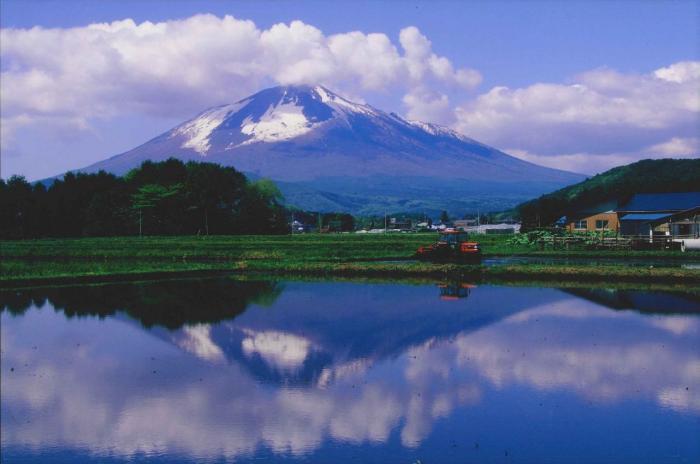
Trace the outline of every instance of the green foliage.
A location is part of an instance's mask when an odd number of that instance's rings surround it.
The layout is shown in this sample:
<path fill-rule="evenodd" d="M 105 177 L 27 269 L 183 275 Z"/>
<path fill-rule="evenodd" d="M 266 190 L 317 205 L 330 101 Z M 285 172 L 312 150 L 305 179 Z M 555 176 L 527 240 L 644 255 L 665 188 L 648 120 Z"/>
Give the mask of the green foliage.
<path fill-rule="evenodd" d="M 539 229 L 537 230 L 530 231 L 526 233 L 515 234 L 506 241 L 510 245 L 532 247 L 543 241 L 551 238 L 555 235 L 551 231 Z"/>
<path fill-rule="evenodd" d="M 269 235 L 214 235 L 207 237 L 195 236 L 100 237 L 75 239 L 53 239 L 0 241 L 0 258 L 3 262 L 9 259 L 45 260 L 58 259 L 68 262 L 97 261 L 121 261 L 125 260 L 165 262 L 224 262 L 269 260 L 275 262 L 343 262 L 411 259 L 418 247 L 435 243 L 438 233 L 394 234 L 332 234 Z M 488 234 L 478 235 L 474 234 L 469 237 L 480 243 L 485 257 L 518 255 L 527 256 L 544 256 L 592 257 L 699 259 L 679 251 L 655 250 L 642 251 L 620 250 L 545 250 L 508 244 L 510 236 Z"/>
<path fill-rule="evenodd" d="M 69 173 L 54 182 L 48 189 L 42 184 L 31 185 L 23 178 L 14 176 L 6 181 L 0 180 L 0 238 L 26 238 L 135 235 L 141 232 L 145 235 L 198 234 L 287 233 L 286 213 L 281 205 L 282 197 L 275 184 L 268 180 L 249 183 L 244 175 L 232 168 L 209 163 L 183 162 L 175 159 L 169 159 L 163 162 L 145 162 L 122 178 L 101 171 L 95 174 Z"/>
<path fill-rule="evenodd" d="M 102 318 L 123 311 L 148 328 L 156 325 L 175 330 L 186 324 L 211 323 L 233 318 L 245 311 L 248 305 L 262 302 L 270 306 L 281 295 L 282 285 L 271 282 L 255 282 L 239 281 L 225 278 L 196 279 L 183 286 L 180 280 L 152 280 L 136 284 L 122 282 L 110 285 L 100 285 L 82 286 L 80 292 L 75 292 L 75 288 L 65 286 L 30 288 L 13 291 L 0 291 L 0 310 L 8 309 L 12 314 L 22 314 L 36 301 L 50 301 L 54 307 L 62 309 L 66 317 L 97 316 Z"/>
<path fill-rule="evenodd" d="M 570 239 L 569 244 L 579 244 L 585 249 L 599 245 L 601 238 L 608 238 L 616 236 L 615 232 L 611 231 L 597 232 L 582 232 L 568 233 L 561 230 L 539 229 L 535 229 L 526 232 L 514 235 L 507 239 L 507 244 L 511 246 L 533 248 L 539 246 L 540 248 L 547 244 L 563 243 L 564 239 Z M 556 238 L 560 238 L 563 240 L 555 243 Z"/>
<path fill-rule="evenodd" d="M 618 167 L 592 177 L 580 183 L 556 191 L 520 205 L 516 208 L 522 220 L 524 230 L 549 226 L 562 216 L 569 215 L 579 210 L 609 201 L 617 201 L 623 203 L 636 193 L 660 193 L 697 191 L 700 184 L 700 159 L 685 159 L 681 160 L 665 159 L 663 160 L 644 160 L 628 165 Z"/>
<path fill-rule="evenodd" d="M 132 208 L 136 210 L 152 209 L 156 208 L 165 201 L 179 194 L 182 190 L 182 184 L 175 184 L 171 186 L 165 186 L 157 184 L 146 184 L 138 189 L 137 192 L 132 195 Z"/>

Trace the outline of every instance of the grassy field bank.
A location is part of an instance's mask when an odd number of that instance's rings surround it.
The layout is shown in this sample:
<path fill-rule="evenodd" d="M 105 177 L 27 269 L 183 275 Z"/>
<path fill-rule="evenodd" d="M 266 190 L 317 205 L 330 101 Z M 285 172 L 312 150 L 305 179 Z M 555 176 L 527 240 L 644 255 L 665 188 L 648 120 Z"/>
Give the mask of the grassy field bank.
<path fill-rule="evenodd" d="M 391 233 L 387 234 L 311 234 L 279 236 L 217 236 L 123 237 L 0 241 L 0 258 L 49 258 L 112 259 L 116 258 L 160 260 L 266 260 L 344 262 L 371 260 L 409 259 L 419 246 L 434 243 L 438 234 L 413 233 L 409 234 Z M 646 251 L 598 250 L 581 248 L 568 250 L 540 249 L 534 246 L 510 244 L 508 235 L 483 234 L 471 236 L 481 244 L 484 256 L 511 256 L 629 257 L 637 258 L 692 259 L 692 255 L 684 254 L 678 251 L 651 250 Z"/>
<path fill-rule="evenodd" d="M 11 241 L 0 242 L 1 273 L 0 284 L 11 285 L 45 281 L 61 282 L 158 277 L 180 273 L 223 272 L 308 275 L 313 276 L 346 276 L 458 278 L 496 281 L 515 280 L 572 281 L 659 282 L 685 284 L 700 284 L 700 270 L 679 268 L 652 268 L 617 265 L 576 266 L 560 264 L 545 265 L 525 264 L 489 266 L 420 263 L 401 260 L 410 259 L 418 246 L 435 241 L 436 234 L 389 234 L 385 235 L 335 234 L 324 235 L 310 234 L 294 236 L 221 236 L 199 237 L 133 237 Z M 510 245 L 507 236 L 483 235 L 473 237 L 482 244 L 485 256 L 509 256 L 623 257 L 686 260 L 690 257 L 677 252 L 647 251 L 572 250 L 565 252 L 558 250 L 539 250 L 523 245 Z"/>
<path fill-rule="evenodd" d="M 96 282 L 162 278 L 170 276 L 189 276 L 231 273 L 262 276 L 329 277 L 362 277 L 398 280 L 414 278 L 450 279 L 492 283 L 521 281 L 599 283 L 615 284 L 626 283 L 637 283 L 700 286 L 700 270 L 676 268 L 636 268 L 617 265 L 591 266 L 539 265 L 515 265 L 493 266 L 417 263 L 322 263 L 297 263 L 266 261 L 196 262 L 110 261 L 106 262 L 90 261 L 67 262 L 45 261 L 8 260 L 3 262 L 3 274 L 0 287 L 21 286 L 49 283 Z"/>

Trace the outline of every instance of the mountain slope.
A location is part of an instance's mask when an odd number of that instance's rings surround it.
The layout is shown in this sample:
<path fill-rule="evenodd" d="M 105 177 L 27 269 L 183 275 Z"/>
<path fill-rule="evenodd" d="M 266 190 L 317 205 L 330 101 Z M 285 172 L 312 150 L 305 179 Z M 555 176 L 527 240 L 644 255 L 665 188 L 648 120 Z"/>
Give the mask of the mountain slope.
<path fill-rule="evenodd" d="M 560 217 L 585 208 L 612 201 L 624 202 L 636 193 L 658 193 L 700 191 L 700 159 L 662 159 L 660 160 L 644 160 L 627 165 L 614 168 L 584 181 L 558 190 L 522 204 L 516 208 L 525 224 L 551 224 Z"/>
<path fill-rule="evenodd" d="M 392 179 L 394 187 L 379 192 L 393 207 L 397 200 L 425 200 L 425 193 L 420 197 L 413 197 L 401 187 L 412 179 L 421 179 L 420 184 L 428 187 L 428 195 L 445 180 L 460 181 L 466 186 L 471 182 L 480 182 L 480 197 L 490 197 L 483 182 L 500 184 L 497 190 L 510 183 L 524 183 L 527 192 L 515 195 L 521 200 L 583 179 L 580 175 L 543 167 L 523 161 L 443 127 L 425 123 L 408 121 L 370 106 L 349 101 L 322 87 L 292 86 L 267 89 L 233 104 L 213 108 L 132 150 L 87 167 L 82 171 L 93 172 L 101 169 L 121 175 L 146 160 L 158 161 L 173 157 L 185 160 L 200 160 L 232 166 L 244 172 L 288 183 L 307 183 L 286 189 L 286 193 L 300 192 L 311 202 L 302 206 L 312 207 L 316 197 L 327 195 L 359 196 L 361 204 L 371 200 L 366 191 L 377 184 L 377 178 Z M 434 197 L 444 207 L 475 189 L 459 188 L 449 197 Z M 349 185 L 354 187 L 337 189 L 336 184 Z M 322 180 L 323 189 L 315 186 Z M 512 191 L 523 191 L 520 185 Z"/>

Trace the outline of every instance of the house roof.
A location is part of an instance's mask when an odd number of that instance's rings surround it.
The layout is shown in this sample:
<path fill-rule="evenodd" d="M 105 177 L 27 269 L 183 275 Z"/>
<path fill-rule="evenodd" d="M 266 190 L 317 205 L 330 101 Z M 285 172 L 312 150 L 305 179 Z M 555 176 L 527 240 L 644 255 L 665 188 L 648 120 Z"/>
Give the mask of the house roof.
<path fill-rule="evenodd" d="M 646 211 L 650 212 L 657 211 L 683 211 L 700 206 L 700 192 L 688 192 L 684 193 L 649 193 L 635 194 L 628 202 L 618 209 L 618 211 Z"/>
<path fill-rule="evenodd" d="M 620 218 L 621 221 L 653 221 L 671 216 L 671 213 L 634 213 L 625 215 Z"/>
<path fill-rule="evenodd" d="M 613 200 L 601 203 L 600 203 L 577 210 L 571 217 L 585 217 L 603 213 L 612 212 L 618 205 L 617 200 Z"/>

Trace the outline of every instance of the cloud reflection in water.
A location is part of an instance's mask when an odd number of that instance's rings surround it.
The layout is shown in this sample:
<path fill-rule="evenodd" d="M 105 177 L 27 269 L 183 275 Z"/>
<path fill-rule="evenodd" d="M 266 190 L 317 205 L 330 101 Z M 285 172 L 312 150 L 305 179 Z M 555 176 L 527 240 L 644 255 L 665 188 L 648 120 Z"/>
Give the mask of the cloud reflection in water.
<path fill-rule="evenodd" d="M 32 307 L 19 317 L 2 313 L 2 445 L 40 450 L 49 447 L 86 450 L 97 455 L 176 454 L 196 459 L 250 457 L 264 449 L 280 455 L 302 456 L 332 445 L 388 444 L 394 435 L 403 448 L 414 449 L 424 445 L 435 428 L 474 408 L 490 409 L 492 401 L 516 401 L 519 388 L 547 394 L 565 392 L 610 409 L 633 400 L 695 417 L 700 415 L 700 321 L 697 314 L 663 316 L 611 310 L 583 298 L 552 289 L 478 287 L 466 301 L 440 302 L 435 288 L 356 284 L 290 284 L 269 309 L 253 305 L 235 318 L 215 323 L 192 323 L 175 330 L 142 327 L 125 318 L 67 320 L 47 304 L 42 308 Z M 324 306 L 316 303 L 330 292 L 335 300 Z"/>

